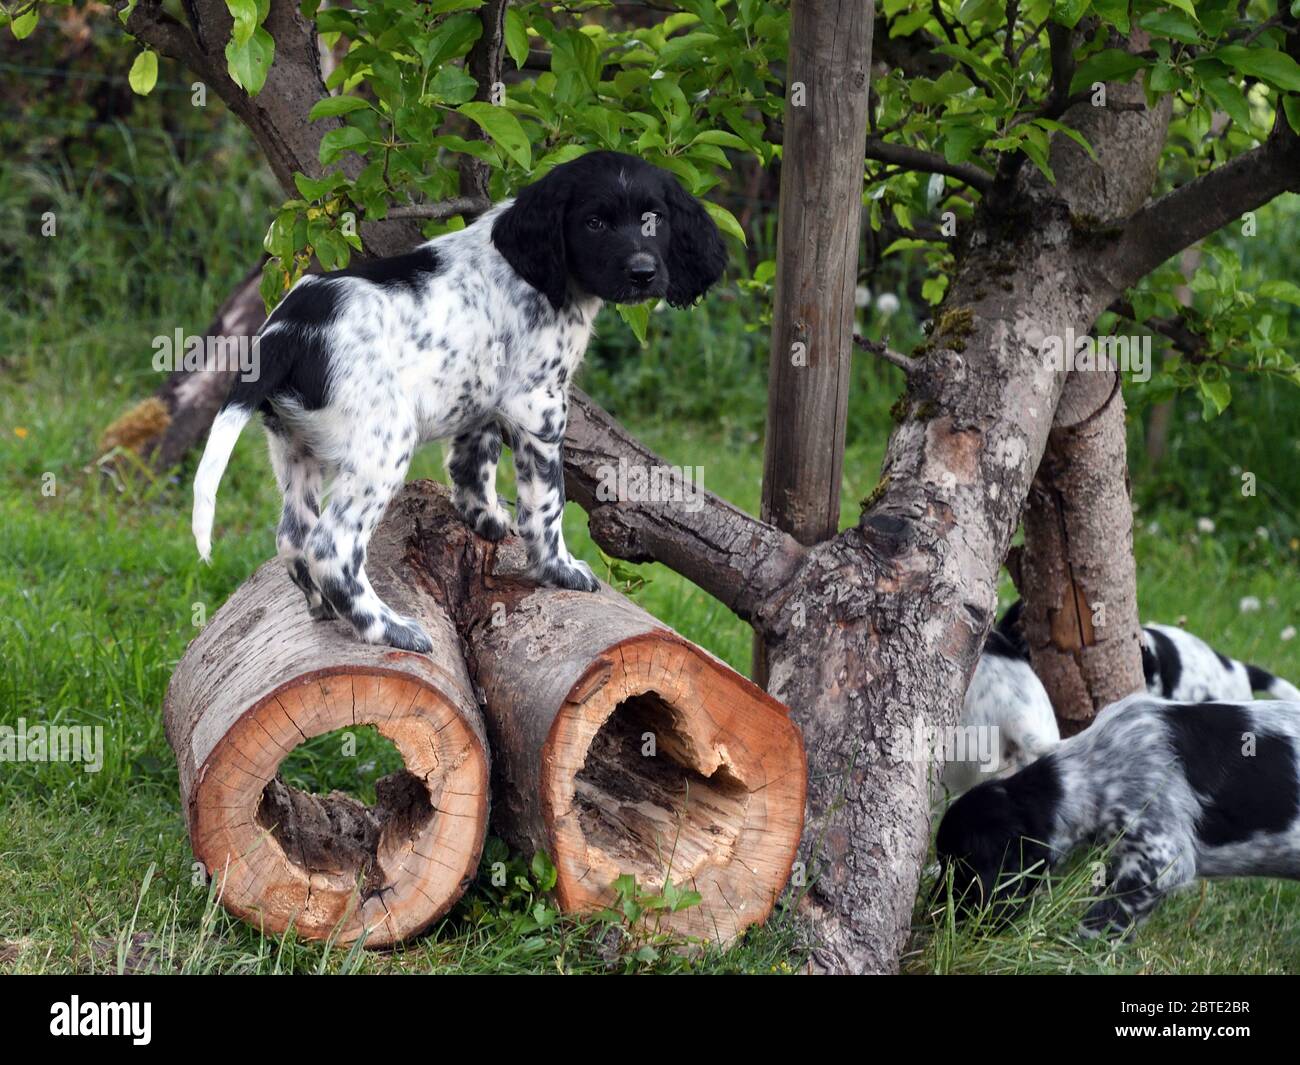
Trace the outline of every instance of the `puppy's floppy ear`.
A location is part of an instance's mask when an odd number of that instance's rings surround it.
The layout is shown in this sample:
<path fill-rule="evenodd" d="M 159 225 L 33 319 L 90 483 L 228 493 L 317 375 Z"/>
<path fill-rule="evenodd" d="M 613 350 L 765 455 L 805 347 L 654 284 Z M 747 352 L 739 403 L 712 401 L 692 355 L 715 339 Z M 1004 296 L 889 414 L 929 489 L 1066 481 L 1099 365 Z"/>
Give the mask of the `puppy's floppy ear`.
<path fill-rule="evenodd" d="M 684 190 L 675 177 L 667 176 L 665 180 L 665 197 L 670 213 L 670 242 L 668 252 L 668 278 L 667 300 L 672 306 L 683 307 L 691 305 L 719 280 L 727 263 L 727 250 L 717 226 L 698 201 Z"/>
<path fill-rule="evenodd" d="M 513 205 L 494 222 L 491 238 L 498 251 L 524 280 L 544 294 L 556 311 L 561 310 L 567 299 L 568 275 L 565 254 L 564 226 L 572 185 L 564 167 L 557 167 L 540 180 L 522 188 Z"/>

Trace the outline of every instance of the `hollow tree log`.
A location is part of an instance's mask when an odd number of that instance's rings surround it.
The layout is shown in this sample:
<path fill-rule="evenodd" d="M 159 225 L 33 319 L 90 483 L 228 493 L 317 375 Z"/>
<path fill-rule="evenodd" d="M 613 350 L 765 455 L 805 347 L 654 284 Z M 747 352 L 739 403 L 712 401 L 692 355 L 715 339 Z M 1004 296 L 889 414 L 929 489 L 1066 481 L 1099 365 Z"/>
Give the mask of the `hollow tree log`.
<path fill-rule="evenodd" d="M 785 706 L 607 586 L 593 594 L 538 587 L 522 576 L 526 559 L 516 537 L 492 546 L 473 536 L 453 510 L 443 487 L 416 481 L 394 500 L 384 520 L 390 534 L 413 545 L 407 556 L 435 587 L 466 643 L 471 672 L 482 692 L 496 764 L 494 819 L 501 834 L 522 850 L 546 850 L 557 868 L 556 897 L 565 911 L 590 911 L 614 901 L 613 880 L 628 872 L 644 887 L 659 889 L 666 878 L 701 892 L 702 903 L 662 917 L 662 928 L 724 942 L 767 917 L 788 879 L 803 824 L 806 767 L 801 740 Z"/>
<path fill-rule="evenodd" d="M 411 582 L 403 556 L 406 547 L 380 530 L 372 540 L 367 569 L 375 588 L 395 608 L 418 619 L 436 645 L 428 656 L 361 644 L 341 624 L 314 622 L 279 560 L 269 561 L 236 591 L 191 644 L 174 673 L 164 704 L 165 732 L 179 763 L 182 794 L 194 855 L 219 882 L 221 903 L 234 913 L 276 935 L 292 926 L 304 937 L 352 942 L 364 933 L 366 947 L 385 947 L 426 929 L 459 898 L 476 873 L 487 826 L 489 769 L 484 728 L 454 629 L 435 601 Z M 406 768 L 377 782 L 377 805 L 369 808 L 344 793 L 311 796 L 284 785 L 276 768 L 295 747 L 317 734 L 371 725 L 396 745 Z"/>

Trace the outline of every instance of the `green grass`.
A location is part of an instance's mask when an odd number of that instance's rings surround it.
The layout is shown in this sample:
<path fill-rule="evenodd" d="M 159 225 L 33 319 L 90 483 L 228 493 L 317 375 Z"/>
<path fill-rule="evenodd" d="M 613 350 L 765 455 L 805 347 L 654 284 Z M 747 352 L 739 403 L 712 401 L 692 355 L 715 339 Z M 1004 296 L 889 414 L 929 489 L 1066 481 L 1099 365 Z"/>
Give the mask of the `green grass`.
<path fill-rule="evenodd" d="M 123 150 L 112 175 L 88 179 L 59 166 L 0 164 L 0 229 L 19 245 L 9 294 L 0 311 L 0 722 L 101 725 L 106 740 L 102 771 L 88 774 L 75 764 L 3 764 L 0 780 L 0 964 L 35 973 L 144 967 L 191 972 L 418 972 L 793 971 L 806 954 L 799 922 L 782 912 L 732 950 L 684 956 L 660 949 L 611 951 L 608 926 L 553 917 L 534 888 L 498 890 L 482 879 L 438 930 L 403 950 L 376 956 L 269 937 L 226 916 L 195 872 L 178 801 L 175 762 L 162 734 L 160 704 L 172 669 L 202 622 L 272 551 L 278 507 L 258 432 L 241 438 L 219 495 L 213 566 L 199 564 L 188 529 L 190 468 L 158 481 L 128 467 L 112 478 L 96 467 L 98 431 L 159 382 L 149 365 L 151 337 L 182 327 L 197 332 L 255 254 L 275 192 L 262 173 L 240 169 L 240 154 L 202 161 L 151 156 L 147 175 L 167 188 L 161 211 L 134 191 L 133 152 Z M 1300 640 L 1283 638 L 1297 617 L 1300 403 L 1279 386 L 1243 385 L 1225 418 L 1211 426 L 1177 416 L 1165 466 L 1146 473 L 1137 416 L 1133 436 L 1140 596 L 1145 619 L 1186 622 L 1225 651 L 1300 678 Z M 656 314 L 650 347 L 637 350 L 612 314 L 604 320 L 583 384 L 670 462 L 704 466 L 704 486 L 755 513 L 760 493 L 766 331 L 751 301 L 731 289 L 692 312 Z M 1009 932 L 950 927 L 918 906 L 908 972 L 1271 972 L 1300 970 L 1297 885 L 1273 881 L 1219 883 L 1173 900 L 1123 949 L 1077 942 L 1071 931 L 1085 907 L 1081 882 L 1065 877 Z M 749 666 L 750 630 L 711 598 L 662 567 L 648 566 L 636 598 L 651 611 L 740 670 Z M 894 371 L 860 358 L 855 364 L 843 522 L 875 483 L 899 383 Z M 296 754 L 291 771 L 305 785 L 367 791 L 393 758 L 379 740 L 361 738 L 356 758 L 340 764 L 333 735 Z M 601 568 L 580 510 L 566 511 L 566 536 L 576 553 Z M 440 453 L 435 446 L 419 454 L 411 476 L 440 476 Z M 1241 469 L 1259 472 L 1260 495 L 1242 498 L 1237 487 Z M 35 219 L 54 208 L 62 237 L 40 238 Z M 1238 603 L 1250 595 L 1262 609 L 1243 614 Z M 1197 530 L 1201 517 L 1217 522 L 1213 535 Z"/>

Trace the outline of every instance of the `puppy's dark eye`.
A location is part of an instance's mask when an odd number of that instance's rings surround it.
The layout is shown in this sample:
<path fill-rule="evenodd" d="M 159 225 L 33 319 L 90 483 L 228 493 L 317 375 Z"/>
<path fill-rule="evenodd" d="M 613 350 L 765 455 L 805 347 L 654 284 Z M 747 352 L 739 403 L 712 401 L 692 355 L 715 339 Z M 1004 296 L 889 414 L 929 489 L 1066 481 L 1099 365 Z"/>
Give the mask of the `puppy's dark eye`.
<path fill-rule="evenodd" d="M 599 231 L 605 229 L 605 222 L 598 216 L 592 215 L 586 221 L 586 225 L 589 230 L 593 231 Z"/>

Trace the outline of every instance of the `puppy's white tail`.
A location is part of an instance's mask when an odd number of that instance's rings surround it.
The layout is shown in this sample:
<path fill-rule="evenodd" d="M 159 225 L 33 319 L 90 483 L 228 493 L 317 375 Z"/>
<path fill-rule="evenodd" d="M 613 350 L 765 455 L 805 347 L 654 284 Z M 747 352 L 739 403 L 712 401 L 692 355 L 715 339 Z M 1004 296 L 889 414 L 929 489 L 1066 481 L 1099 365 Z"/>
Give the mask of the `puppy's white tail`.
<path fill-rule="evenodd" d="M 1247 670 L 1253 692 L 1264 692 L 1278 700 L 1300 702 L 1300 690 L 1289 682 L 1260 667 L 1247 665 Z"/>
<path fill-rule="evenodd" d="M 210 562 L 212 530 L 215 511 L 216 493 L 222 476 L 241 432 L 252 416 L 253 408 L 240 405 L 228 405 L 219 412 L 214 422 L 194 480 L 194 503 L 192 521 L 192 529 L 200 557 L 206 562 Z"/>

